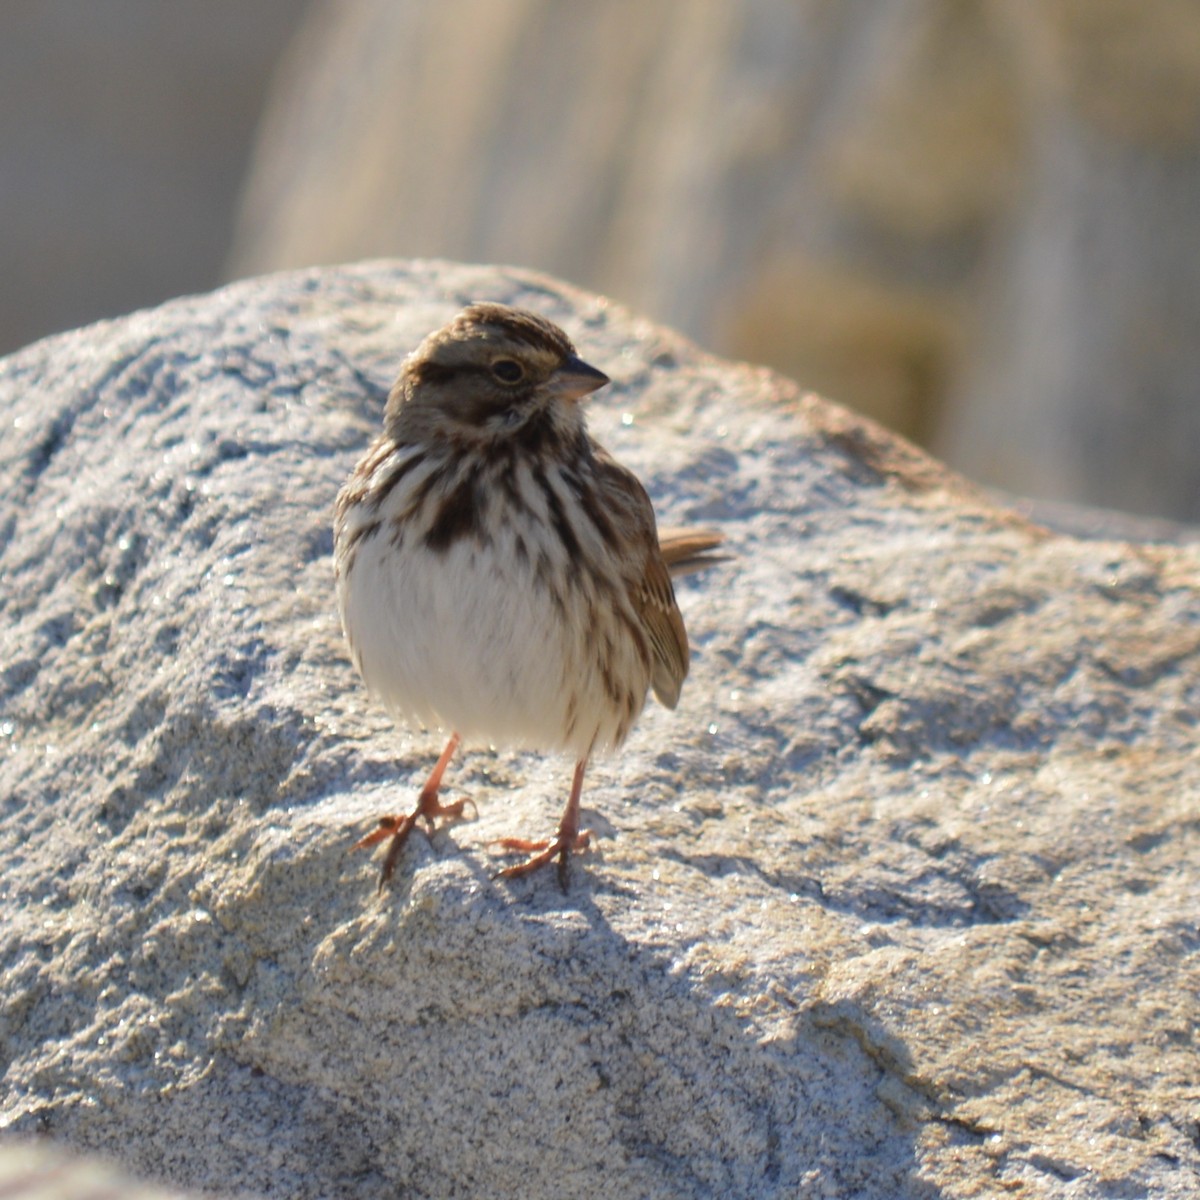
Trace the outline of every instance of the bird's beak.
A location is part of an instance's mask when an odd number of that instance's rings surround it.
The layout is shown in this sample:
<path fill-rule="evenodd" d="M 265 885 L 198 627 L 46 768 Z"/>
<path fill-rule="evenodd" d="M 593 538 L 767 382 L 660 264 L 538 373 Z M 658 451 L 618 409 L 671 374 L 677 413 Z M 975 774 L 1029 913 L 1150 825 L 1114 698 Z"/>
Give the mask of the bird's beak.
<path fill-rule="evenodd" d="M 575 401 L 610 382 L 608 376 L 572 354 L 550 377 L 547 386 L 555 398 Z"/>

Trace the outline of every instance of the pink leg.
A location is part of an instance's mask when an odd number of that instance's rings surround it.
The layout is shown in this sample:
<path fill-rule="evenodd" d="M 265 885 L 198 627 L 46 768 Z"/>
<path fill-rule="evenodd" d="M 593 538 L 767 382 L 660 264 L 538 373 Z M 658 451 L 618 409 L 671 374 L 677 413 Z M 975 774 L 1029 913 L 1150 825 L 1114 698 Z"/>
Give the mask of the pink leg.
<path fill-rule="evenodd" d="M 391 836 L 391 841 L 382 866 L 379 887 L 380 893 L 393 874 L 401 852 L 412 830 L 420 818 L 425 820 L 429 835 L 434 832 L 434 818 L 439 816 L 452 820 L 460 819 L 467 803 L 473 803 L 466 799 L 447 804 L 441 803 L 438 798 L 442 777 L 461 740 L 459 734 L 453 733 L 419 795 L 416 807 L 409 815 L 389 815 L 379 819 L 378 828 L 355 843 L 353 849 L 368 848 Z"/>
<path fill-rule="evenodd" d="M 579 829 L 579 810 L 583 779 L 587 758 L 576 763 L 571 792 L 561 819 L 556 837 L 551 840 L 532 840 L 517 838 L 502 838 L 493 843 L 508 851 L 534 853 L 525 861 L 497 872 L 494 878 L 512 878 L 526 874 L 548 863 L 557 856 L 558 860 L 558 879 L 563 891 L 567 891 L 567 866 L 569 853 L 585 850 L 590 842 L 590 831 Z"/>

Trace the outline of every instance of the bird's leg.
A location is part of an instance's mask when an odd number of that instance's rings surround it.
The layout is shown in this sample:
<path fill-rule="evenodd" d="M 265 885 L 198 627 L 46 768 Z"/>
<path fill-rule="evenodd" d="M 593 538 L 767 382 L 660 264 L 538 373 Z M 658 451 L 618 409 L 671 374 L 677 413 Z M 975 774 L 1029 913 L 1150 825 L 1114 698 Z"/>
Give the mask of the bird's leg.
<path fill-rule="evenodd" d="M 380 818 L 376 829 L 358 841 L 352 849 L 368 848 L 390 837 L 391 841 L 382 866 L 379 887 L 380 892 L 390 879 L 405 843 L 418 820 L 424 819 L 430 836 L 434 831 L 434 817 L 444 817 L 450 820 L 460 819 L 467 803 L 474 803 L 465 798 L 445 805 L 438 799 L 442 777 L 461 740 L 457 733 L 453 733 L 421 791 L 415 809 L 407 815 L 389 815 Z"/>
<path fill-rule="evenodd" d="M 584 773 L 587 761 L 586 757 L 576 763 L 570 795 L 562 815 L 556 837 L 551 840 L 530 840 L 518 838 L 501 838 L 492 843 L 501 846 L 505 851 L 532 853 L 525 861 L 499 871 L 493 878 L 510 878 L 526 874 L 548 863 L 557 856 L 558 860 L 558 879 L 563 891 L 567 892 L 567 864 L 570 853 L 585 850 L 590 842 L 590 831 L 579 829 L 579 808 Z"/>

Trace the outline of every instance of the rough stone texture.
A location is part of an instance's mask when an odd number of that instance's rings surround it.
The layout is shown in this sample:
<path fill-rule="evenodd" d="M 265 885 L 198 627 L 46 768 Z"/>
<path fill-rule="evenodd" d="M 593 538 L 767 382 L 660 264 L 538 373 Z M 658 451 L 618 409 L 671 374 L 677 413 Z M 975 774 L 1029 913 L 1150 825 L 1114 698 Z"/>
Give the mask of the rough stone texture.
<path fill-rule="evenodd" d="M 116 1155 L 131 1172 L 175 1186 L 289 1197 L 521 1195 L 535 1197 L 1194 1197 L 1200 1184 L 1195 1000 L 1200 984 L 1200 756 L 1200 548 L 1058 538 L 995 506 L 919 451 L 766 371 L 711 359 L 681 338 L 544 277 L 514 271 L 420 263 L 380 263 L 258 280 L 36 344 L 0 364 L 0 802 L 0 1128 Z M 376 897 L 376 862 L 347 849 L 379 813 L 404 804 L 438 752 L 436 735 L 397 730 L 357 684 L 336 629 L 330 561 L 332 497 L 370 436 L 402 354 L 469 298 L 529 304 L 562 322 L 615 383 L 591 402 L 593 428 L 646 479 L 664 521 L 720 525 L 736 558 L 679 588 L 696 655 L 679 710 L 649 709 L 623 756 L 596 765 L 583 799 L 599 848 L 574 866 L 567 897 L 549 876 L 493 883 L 489 838 L 551 828 L 567 786 L 568 763 L 476 748 L 451 772 L 449 794 L 473 796 L 480 819 L 411 843 L 393 889 Z"/>
<path fill-rule="evenodd" d="M 769 364 L 924 441 L 972 477 L 1019 493 L 1200 520 L 1200 404 L 1200 243 L 1193 220 L 1200 183 L 1200 10 L 1192 0 L 877 0 L 869 5 L 787 0 L 558 3 L 550 0 L 328 0 L 316 5 L 288 55 L 264 119 L 230 271 L 235 274 L 396 253 L 530 264 L 609 293 L 728 355 Z"/>

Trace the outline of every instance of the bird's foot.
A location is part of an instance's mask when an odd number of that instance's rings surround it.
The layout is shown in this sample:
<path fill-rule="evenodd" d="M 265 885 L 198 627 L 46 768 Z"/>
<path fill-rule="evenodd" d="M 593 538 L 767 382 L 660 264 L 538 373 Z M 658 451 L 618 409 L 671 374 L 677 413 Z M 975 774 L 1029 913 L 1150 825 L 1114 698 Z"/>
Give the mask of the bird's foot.
<path fill-rule="evenodd" d="M 435 830 L 434 818 L 441 817 L 449 821 L 462 820 L 466 806 L 470 805 L 476 818 L 478 814 L 473 800 L 466 798 L 444 804 L 438 799 L 437 789 L 431 791 L 428 787 L 421 792 L 416 809 L 408 815 L 390 815 L 379 818 L 377 828 L 354 844 L 353 850 L 369 848 L 390 837 L 391 841 L 382 865 L 378 888 L 380 893 L 391 879 L 403 848 L 418 820 L 425 820 L 428 835 L 432 836 Z"/>
<path fill-rule="evenodd" d="M 518 838 L 500 838 L 488 844 L 501 847 L 504 852 L 531 854 L 526 860 L 496 872 L 492 878 L 513 878 L 527 874 L 551 862 L 554 858 L 558 858 L 558 879 L 563 892 L 567 892 L 568 860 L 570 854 L 583 851 L 589 847 L 591 839 L 590 830 L 585 829 L 574 833 L 560 831 L 554 839 L 544 840 L 533 840 Z"/>

